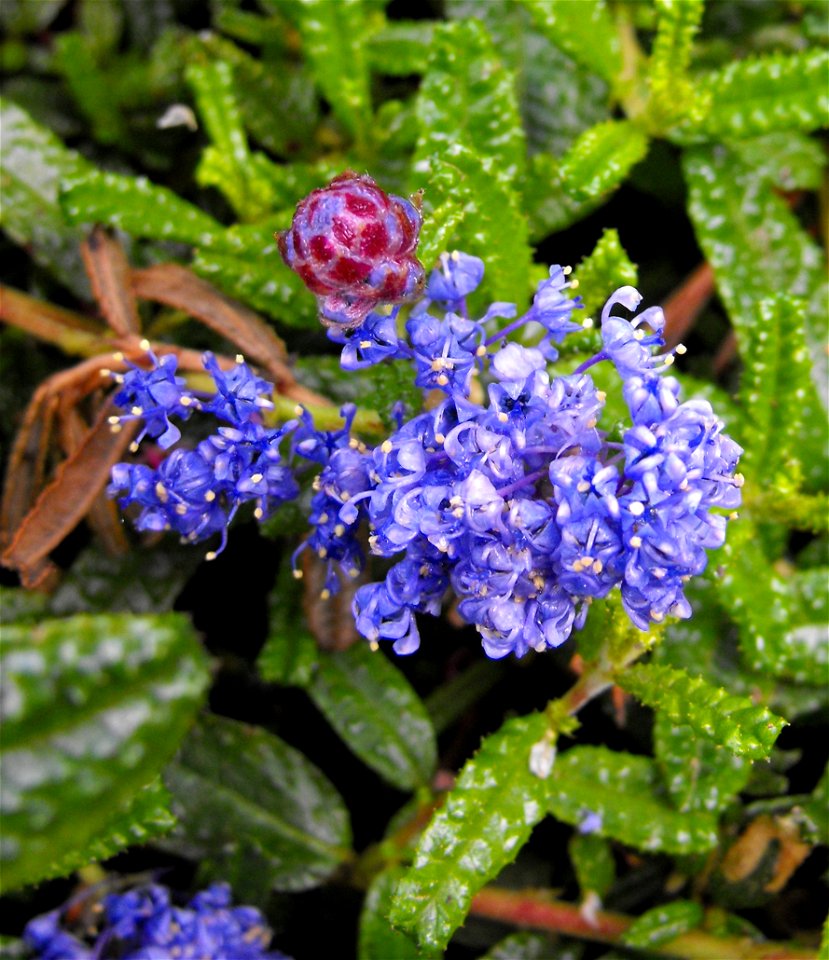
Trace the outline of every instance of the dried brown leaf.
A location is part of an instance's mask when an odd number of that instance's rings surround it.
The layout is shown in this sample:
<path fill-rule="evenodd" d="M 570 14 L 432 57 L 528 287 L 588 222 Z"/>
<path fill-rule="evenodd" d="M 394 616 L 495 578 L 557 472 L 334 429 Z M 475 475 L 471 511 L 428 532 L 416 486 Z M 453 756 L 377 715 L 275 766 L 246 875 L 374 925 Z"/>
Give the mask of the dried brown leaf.
<path fill-rule="evenodd" d="M 119 336 L 126 337 L 140 333 L 140 320 L 131 284 L 131 269 L 122 248 L 118 241 L 107 233 L 99 224 L 81 245 L 81 254 L 92 285 L 93 292 L 103 315 L 109 325 Z"/>

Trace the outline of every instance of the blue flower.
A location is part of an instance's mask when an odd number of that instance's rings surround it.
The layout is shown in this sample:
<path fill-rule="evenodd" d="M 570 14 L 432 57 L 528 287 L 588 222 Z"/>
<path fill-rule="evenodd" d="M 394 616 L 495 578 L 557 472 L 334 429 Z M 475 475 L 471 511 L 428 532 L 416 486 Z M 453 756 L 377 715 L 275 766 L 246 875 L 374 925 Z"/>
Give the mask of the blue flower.
<path fill-rule="evenodd" d="M 425 294 L 427 299 L 443 303 L 450 309 L 455 309 L 457 305 L 478 288 L 484 276 L 484 262 L 479 258 L 456 251 L 450 254 L 443 253 L 440 258 L 441 266 L 430 273 L 427 283 Z"/>

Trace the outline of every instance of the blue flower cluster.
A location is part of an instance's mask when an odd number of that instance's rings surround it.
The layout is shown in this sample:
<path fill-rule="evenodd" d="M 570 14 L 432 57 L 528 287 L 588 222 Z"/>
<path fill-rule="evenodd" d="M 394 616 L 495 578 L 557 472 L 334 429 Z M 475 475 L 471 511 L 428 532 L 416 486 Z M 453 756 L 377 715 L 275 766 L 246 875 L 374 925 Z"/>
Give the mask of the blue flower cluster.
<path fill-rule="evenodd" d="M 394 561 L 384 579 L 358 588 L 352 605 L 358 629 L 372 643 L 389 639 L 400 654 L 419 648 L 417 614 L 438 614 L 448 592 L 456 598 L 458 613 L 479 630 L 487 656 L 494 658 L 557 647 L 584 621 L 589 604 L 618 588 L 629 618 L 642 630 L 668 616 L 690 616 L 684 585 L 706 567 L 707 551 L 723 544 L 728 513 L 740 505 L 741 476 L 735 472 L 741 451 L 705 400 L 680 401 L 678 380 L 665 375 L 675 357 L 662 352 L 664 317 L 658 306 L 624 318 L 616 310 L 636 311 L 642 298 L 632 287 L 622 287 L 608 300 L 601 317 L 602 349 L 569 374 L 552 377 L 548 368 L 565 336 L 593 323 L 572 318 L 582 302 L 568 295 L 570 269 L 554 266 L 539 286 L 529 310 L 519 318 L 514 303 L 494 303 L 478 318 L 470 318 L 466 299 L 480 284 L 485 266 L 477 257 L 445 254 L 402 326 L 399 305 L 370 313 L 357 329 L 330 328 L 327 336 L 342 345 L 341 365 L 348 371 L 395 359 L 411 364 L 416 382 L 426 393 L 426 409 L 406 420 L 400 413 L 394 433 L 372 449 L 351 435 L 354 408 L 344 408 L 345 428 L 336 432 L 317 431 L 309 413 L 273 432 L 259 423 L 266 385 L 243 364 L 228 374 L 209 361 L 218 394 L 209 402 L 185 392 L 168 357 L 125 379 L 117 399 L 163 446 L 175 428 L 168 418 L 200 408 L 231 423 L 191 452 L 174 451 L 155 472 L 142 465 L 118 465 L 111 489 L 128 491 L 121 503 L 140 502 L 139 527 L 174 530 L 195 541 L 223 529 L 241 502 L 256 497 L 261 515 L 297 493 L 297 482 L 277 449 L 286 432 L 292 431 L 291 454 L 322 467 L 313 485 L 308 546 L 327 564 L 325 595 L 338 591 L 342 577 L 356 577 L 366 564 L 360 532 L 367 528 L 370 553 Z M 616 366 L 631 423 L 609 437 L 599 426 L 606 399 L 587 371 L 602 360 Z M 534 335 L 534 347 L 506 339 L 520 327 Z M 489 333 L 494 318 L 506 318 L 508 325 Z"/>
<path fill-rule="evenodd" d="M 224 884 L 214 884 L 194 897 L 185 908 L 172 905 L 169 890 L 161 885 L 152 885 L 120 894 L 109 894 L 102 902 L 102 923 L 90 933 L 82 929 L 77 936 L 66 929 L 59 909 L 38 917 L 28 924 L 24 932 L 24 942 L 34 953 L 35 960 L 104 960 L 109 957 L 133 960 L 291 960 L 282 953 L 268 949 L 271 933 L 258 909 L 247 906 L 232 906 L 230 887 Z"/>

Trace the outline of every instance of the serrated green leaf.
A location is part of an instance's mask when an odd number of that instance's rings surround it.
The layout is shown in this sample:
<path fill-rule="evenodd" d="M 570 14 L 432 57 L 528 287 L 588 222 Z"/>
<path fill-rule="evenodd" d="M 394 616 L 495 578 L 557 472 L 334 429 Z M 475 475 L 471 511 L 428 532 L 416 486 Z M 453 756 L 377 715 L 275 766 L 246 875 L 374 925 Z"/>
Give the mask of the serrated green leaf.
<path fill-rule="evenodd" d="M 60 203 L 68 222 L 74 224 L 101 222 L 121 229 L 134 236 L 206 246 L 220 243 L 224 228 L 210 216 L 166 188 L 152 183 L 146 178 L 96 171 L 80 175 L 64 177 L 61 184 Z"/>
<path fill-rule="evenodd" d="M 396 20 L 385 24 L 370 36 L 367 46 L 367 52 L 372 69 L 387 76 L 407 76 L 424 73 L 427 68 L 430 49 L 434 40 L 435 22 L 427 20 Z"/>
<path fill-rule="evenodd" d="M 642 130 L 627 120 L 611 120 L 595 126 L 581 134 L 561 160 L 558 171 L 562 188 L 570 196 L 580 202 L 593 200 L 606 195 L 620 185 L 628 175 L 633 166 L 646 155 L 649 140 Z"/>
<path fill-rule="evenodd" d="M 641 850 L 674 853 L 705 852 L 717 843 L 717 822 L 712 815 L 698 811 L 680 814 L 666 802 L 659 789 L 660 776 L 655 763 L 648 758 L 609 750 L 604 747 L 574 747 L 557 760 L 549 779 L 548 810 L 559 819 L 577 827 L 590 812 L 601 817 L 601 824 L 595 832 Z"/>
<path fill-rule="evenodd" d="M 580 262 L 574 271 L 573 278 L 578 281 L 578 292 L 584 304 L 584 316 L 595 317 L 614 290 L 623 285 L 637 286 L 638 280 L 638 268 L 628 257 L 621 244 L 617 229 L 608 228 L 604 230 L 602 236 L 591 253 Z"/>
<path fill-rule="evenodd" d="M 715 271 L 718 290 L 728 310 L 742 355 L 750 352 L 751 332 L 756 323 L 761 301 L 775 297 L 781 292 L 807 300 L 805 335 L 812 361 L 811 380 L 799 384 L 803 394 L 800 401 L 804 427 L 799 449 L 809 483 L 821 486 L 826 475 L 827 456 L 821 395 L 827 384 L 826 329 L 826 285 L 822 251 L 799 225 L 791 211 L 766 180 L 759 183 L 753 171 L 744 165 L 733 151 L 720 146 L 715 149 L 699 148 L 686 153 L 684 164 L 690 195 L 689 211 L 701 246 Z"/>
<path fill-rule="evenodd" d="M 87 845 L 71 852 L 52 863 L 41 879 L 65 876 L 91 863 L 105 860 L 130 847 L 144 844 L 167 834 L 177 823 L 169 808 L 170 796 L 159 780 L 155 780 L 138 791 L 123 810 L 118 812 L 100 833 L 96 834 Z"/>
<path fill-rule="evenodd" d="M 578 135 L 591 126 L 609 118 L 609 99 L 607 83 L 572 59 L 538 30 L 529 11 L 523 5 L 512 0 L 446 0 L 444 7 L 446 15 L 453 19 L 469 19 L 481 21 L 492 38 L 499 56 L 514 75 L 517 100 L 530 154 L 546 150 L 556 157 L 564 152 Z"/>
<path fill-rule="evenodd" d="M 648 65 L 647 79 L 650 90 L 650 97 L 647 107 L 648 117 L 658 128 L 662 128 L 694 108 L 697 101 L 694 84 L 687 74 L 694 38 L 699 28 L 704 8 L 704 0 L 656 0 L 657 31 Z"/>
<path fill-rule="evenodd" d="M 358 643 L 341 652 L 320 652 L 317 668 L 307 692 L 334 729 L 356 755 L 391 784 L 404 791 L 430 782 L 437 762 L 437 750 L 434 731 L 422 702 L 402 674 L 380 651 L 372 652 L 366 644 Z"/>
<path fill-rule="evenodd" d="M 646 950 L 651 947 L 656 947 L 669 941 L 700 926 L 705 918 L 701 904 L 692 901 L 678 900 L 663 906 L 653 908 L 638 918 L 622 937 L 622 942 L 627 946 Z"/>
<path fill-rule="evenodd" d="M 554 948 L 552 938 L 543 934 L 529 931 L 520 931 L 507 936 L 492 947 L 480 960 L 566 960 L 576 960 L 578 953 L 574 951 L 567 956 L 567 952 Z"/>
<path fill-rule="evenodd" d="M 436 29 L 428 69 L 418 93 L 416 109 L 420 130 L 413 166 L 412 190 L 422 186 L 416 179 L 429 171 L 434 155 L 450 161 L 452 148 L 461 143 L 466 145 L 479 163 L 491 160 L 491 175 L 507 186 L 512 185 L 525 169 L 525 143 L 515 95 L 514 78 L 498 58 L 492 41 L 481 24 L 474 20 L 440 24 Z"/>
<path fill-rule="evenodd" d="M 530 757 L 533 746 L 544 739 L 548 729 L 548 720 L 542 713 L 508 720 L 498 732 L 484 739 L 477 754 L 464 765 L 456 784 L 420 839 L 414 862 L 397 887 L 390 919 L 393 924 L 416 934 L 421 945 L 429 948 L 444 949 L 451 935 L 464 920 L 474 894 L 504 866 L 513 860 L 544 813 L 544 803 L 549 791 L 549 783 L 530 772 Z"/>
<path fill-rule="evenodd" d="M 709 738 L 732 753 L 754 760 L 766 759 L 786 721 L 761 706 L 755 705 L 750 699 L 730 694 L 725 689 L 712 686 L 700 677 L 663 665 L 650 663 L 635 665 L 619 676 L 616 682 L 648 706 L 667 715 L 676 723 L 688 725 L 698 734 Z"/>
<path fill-rule="evenodd" d="M 550 41 L 587 68 L 613 84 L 622 68 L 621 48 L 618 33 L 604 0 L 596 0 L 589 4 L 579 4 L 564 0 L 519 0 L 532 14 L 538 28 Z"/>
<path fill-rule="evenodd" d="M 391 904 L 394 888 L 404 871 L 398 866 L 379 873 L 372 882 L 367 892 L 360 916 L 358 942 L 358 960 L 423 960 L 440 957 L 440 953 L 433 951 L 421 951 L 413 940 L 403 932 L 394 929 L 387 919 Z"/>
<path fill-rule="evenodd" d="M 812 49 L 790 54 L 774 54 L 735 61 L 718 71 L 707 73 L 695 78 L 694 85 L 698 102 L 707 107 L 698 118 L 689 118 L 670 133 L 671 138 L 682 143 L 693 143 L 709 140 L 746 138 L 779 130 L 808 132 L 829 125 L 829 93 L 826 82 L 829 50 Z"/>
<path fill-rule="evenodd" d="M 36 880 L 47 874 L 52 863 L 81 849 L 103 831 L 137 790 L 152 780 L 174 751 L 189 725 L 208 680 L 205 659 L 188 622 L 178 614 L 141 617 L 117 615 L 82 616 L 3 628 L 2 668 L 4 736 L 0 758 L 4 835 L 0 855 L 3 866 L 3 885 L 7 890 Z"/>
<path fill-rule="evenodd" d="M 368 31 L 367 13 L 363 0 L 339 0 L 333 3 L 328 0 L 296 0 L 287 12 L 294 17 L 302 38 L 303 52 L 313 68 L 313 74 L 324 96 L 347 131 L 360 143 L 368 140 L 368 129 L 371 119 L 369 62 L 365 42 Z"/>
<path fill-rule="evenodd" d="M 826 154 L 820 143 L 814 138 L 792 132 L 778 132 L 734 142 L 731 147 L 743 165 L 753 170 L 756 176 L 786 190 L 816 190 L 820 188 L 826 166 Z"/>
<path fill-rule="evenodd" d="M 496 161 L 476 156 L 460 143 L 449 147 L 443 157 L 432 157 L 424 169 L 429 171 L 424 204 L 439 209 L 450 200 L 463 205 L 463 218 L 456 230 L 453 244 L 468 253 L 479 256 L 486 261 L 486 272 L 480 298 L 519 303 L 519 310 L 529 295 L 531 260 L 526 219 L 519 208 L 517 195 L 499 180 Z M 423 264 L 428 268 L 432 265 L 426 260 Z"/>
<path fill-rule="evenodd" d="M 578 200 L 565 189 L 558 159 L 546 153 L 538 153 L 531 157 L 528 173 L 523 192 L 523 205 L 528 218 L 531 237 L 534 241 L 539 241 L 548 235 L 559 231 L 587 216 L 600 204 L 601 198 L 597 197 L 587 200 Z"/>
<path fill-rule="evenodd" d="M 68 225 L 58 204 L 58 186 L 62 178 L 81 175 L 89 169 L 89 164 L 81 155 L 66 148 L 52 132 L 34 121 L 26 112 L 14 103 L 4 98 L 0 102 L 0 122 L 3 132 L 3 148 L 0 157 L 0 181 L 4 200 L 0 208 L 0 225 L 13 241 L 28 248 L 35 261 L 49 270 L 65 285 L 82 297 L 89 297 L 89 287 L 80 257 L 79 249 L 82 233 Z"/>
<path fill-rule="evenodd" d="M 582 898 L 591 893 L 597 894 L 601 899 L 614 883 L 616 874 L 615 862 L 610 845 L 607 840 L 594 834 L 584 834 L 575 832 L 568 843 L 568 851 L 579 886 Z"/>
<path fill-rule="evenodd" d="M 751 762 L 720 748 L 709 738 L 698 734 L 691 726 L 674 722 L 666 713 L 657 712 L 654 725 L 654 751 L 666 787 L 676 808 L 682 812 L 701 810 L 712 812 L 722 811 L 745 786 L 751 774 Z"/>
<path fill-rule="evenodd" d="M 319 884 L 351 856 L 349 816 L 335 787 L 303 755 L 272 734 L 227 719 L 205 715 L 186 740 L 176 760 L 167 769 L 163 778 L 173 797 L 173 810 L 181 822 L 172 835 L 175 847 L 193 857 L 234 859 L 241 871 L 248 855 L 265 870 L 268 883 L 275 889 L 289 891 L 306 890 Z"/>

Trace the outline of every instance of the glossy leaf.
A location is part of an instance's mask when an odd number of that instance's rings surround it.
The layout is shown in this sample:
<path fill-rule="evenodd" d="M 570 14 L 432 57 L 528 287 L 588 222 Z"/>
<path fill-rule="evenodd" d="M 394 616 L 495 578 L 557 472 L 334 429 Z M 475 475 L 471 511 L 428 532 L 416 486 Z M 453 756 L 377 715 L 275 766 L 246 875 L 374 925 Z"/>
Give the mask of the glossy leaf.
<path fill-rule="evenodd" d="M 621 49 L 618 34 L 605 0 L 596 0 L 588 5 L 572 3 L 568 0 L 520 0 L 532 14 L 537 26 L 551 42 L 566 52 L 578 62 L 610 82 L 615 81 L 622 67 Z"/>
<path fill-rule="evenodd" d="M 97 835 L 104 834 L 137 790 L 150 782 L 173 753 L 191 721 L 208 679 L 204 658 L 189 623 L 179 615 L 128 617 L 113 614 L 44 621 L 35 626 L 9 626 L 3 630 L 2 657 L 4 735 L 0 758 L 4 828 L 2 855 L 4 887 L 13 888 L 48 875 L 54 862 L 84 849 Z"/>
<path fill-rule="evenodd" d="M 569 842 L 568 851 L 583 899 L 591 892 L 603 898 L 615 881 L 616 871 L 614 858 L 609 842 L 604 838 L 591 833 L 583 834 L 575 831 Z"/>
<path fill-rule="evenodd" d="M 750 699 L 730 694 L 727 690 L 710 685 L 700 677 L 661 664 L 636 664 L 617 679 L 619 683 L 642 702 L 678 723 L 690 726 L 698 735 L 707 737 L 734 754 L 755 760 L 766 759 L 786 721 L 761 706 L 757 706 Z"/>
<path fill-rule="evenodd" d="M 398 885 L 390 918 L 393 924 L 416 934 L 423 947 L 443 949 L 454 931 L 463 922 L 475 893 L 517 855 L 535 824 L 544 816 L 544 803 L 550 784 L 530 771 L 531 748 L 545 737 L 549 722 L 542 713 L 508 720 L 498 732 L 484 739 L 478 752 L 464 767 L 454 787 L 420 839 L 413 864 Z"/>
<path fill-rule="evenodd" d="M 269 622 L 268 636 L 257 661 L 257 670 L 266 681 L 289 686 L 308 687 L 319 656 L 316 642 L 307 627 L 302 609 L 301 594 L 297 591 L 290 564 L 283 563 L 278 574 L 277 582 L 268 598 Z"/>
<path fill-rule="evenodd" d="M 467 146 L 481 163 L 492 158 L 491 175 L 510 186 L 525 169 L 525 147 L 512 76 L 499 61 L 494 45 L 482 25 L 473 19 L 438 25 L 435 32 L 428 69 L 419 89 L 416 110 L 420 131 L 413 167 L 412 190 L 423 186 L 416 178 L 429 170 L 431 156 L 436 155 L 448 160 L 454 146 L 461 143 Z"/>
<path fill-rule="evenodd" d="M 394 888 L 403 872 L 403 868 L 392 868 L 379 873 L 372 882 L 367 892 L 360 916 L 357 960 L 425 960 L 442 955 L 435 951 L 421 951 L 415 941 L 406 934 L 393 928 L 389 922 L 388 917 Z"/>
<path fill-rule="evenodd" d="M 661 126 L 684 114 L 694 110 L 697 100 L 694 83 L 687 74 L 694 38 L 699 28 L 704 8 L 704 0 L 656 0 L 657 31 L 648 65 L 648 83 L 650 90 L 648 113 L 651 120 Z"/>
<path fill-rule="evenodd" d="M 372 69 L 387 76 L 407 76 L 424 73 L 427 68 L 429 53 L 434 38 L 435 24 L 428 20 L 395 20 L 385 24 L 370 36 L 367 46 L 367 52 Z"/>
<path fill-rule="evenodd" d="M 561 185 L 568 195 L 580 202 L 592 200 L 606 195 L 619 186 L 627 177 L 630 171 L 646 154 L 648 145 L 647 136 L 628 120 L 611 120 L 592 127 L 581 135 L 560 161 L 559 174 Z"/>
<path fill-rule="evenodd" d="M 654 762 L 645 757 L 611 751 L 604 747 L 573 747 L 557 760 L 550 778 L 547 808 L 554 816 L 574 826 L 580 825 L 588 814 L 597 814 L 601 822 L 595 832 L 641 850 L 674 853 L 704 852 L 717 843 L 716 819 L 709 814 L 695 811 L 681 815 L 668 804 L 661 793 L 659 772 Z"/>
<path fill-rule="evenodd" d="M 58 186 L 63 178 L 83 175 L 89 168 L 88 162 L 79 154 L 66 148 L 51 131 L 37 123 L 21 107 L 3 98 L 0 102 L 0 124 L 3 130 L 3 147 L 0 159 L 0 180 L 3 192 L 3 202 L 0 211 L 0 225 L 16 243 L 29 248 L 35 261 L 54 273 L 59 280 L 79 295 L 89 297 L 89 291 L 80 256 L 81 231 L 67 225 L 58 203 Z"/>
<path fill-rule="evenodd" d="M 672 132 L 672 138 L 684 143 L 708 140 L 744 138 L 779 130 L 808 132 L 829 124 L 829 92 L 825 81 L 829 59 L 829 51 L 818 48 L 791 53 L 778 53 L 734 61 L 718 71 L 704 74 L 695 79 L 696 96 L 708 108 L 699 120 L 692 118 Z"/>
<path fill-rule="evenodd" d="M 334 786 L 303 755 L 270 733 L 222 718 L 206 715 L 186 740 L 175 762 L 165 771 L 165 781 L 173 796 L 173 810 L 181 821 L 173 836 L 176 849 L 196 858 L 237 858 L 243 864 L 247 855 L 264 868 L 268 883 L 277 890 L 295 891 L 309 889 L 319 884 L 350 857 L 351 836 L 347 812 Z"/>
<path fill-rule="evenodd" d="M 289 13 L 294 16 L 302 38 L 303 52 L 313 68 L 313 74 L 322 92 L 346 130 L 359 141 L 366 138 L 371 117 L 369 73 L 365 39 L 367 34 L 367 12 L 363 0 L 341 0 L 333 4 L 328 0 L 299 0 L 291 6 Z"/>
<path fill-rule="evenodd" d="M 675 722 L 665 713 L 657 712 L 654 725 L 654 750 L 664 783 L 676 808 L 683 812 L 698 810 L 718 812 L 724 809 L 745 786 L 751 774 L 751 762 L 720 747 L 711 739 L 701 735 L 689 725 Z"/>
<path fill-rule="evenodd" d="M 778 132 L 734 142 L 731 147 L 743 165 L 753 170 L 760 180 L 765 180 L 785 190 L 816 190 L 820 187 L 826 165 L 826 155 L 819 142 L 815 138 L 792 132 Z"/>
<path fill-rule="evenodd" d="M 601 197 L 578 200 L 565 188 L 559 161 L 548 153 L 538 153 L 531 158 L 523 195 L 523 204 L 528 220 L 532 239 L 536 241 L 561 230 L 584 218 L 600 204 Z"/>
<path fill-rule="evenodd" d="M 638 918 L 624 934 L 622 940 L 626 946 L 647 950 L 665 943 L 700 926 L 705 918 L 701 904 L 691 901 L 679 900 L 650 910 Z"/>
<path fill-rule="evenodd" d="M 638 270 L 623 248 L 617 230 L 609 228 L 604 230 L 602 236 L 591 253 L 576 266 L 573 277 L 578 281 L 577 293 L 581 296 L 584 304 L 584 317 L 594 317 L 598 326 L 598 314 L 612 292 L 620 286 L 627 285 L 636 286 L 638 281 Z"/>
<path fill-rule="evenodd" d="M 434 731 L 422 702 L 397 667 L 381 651 L 372 652 L 365 643 L 357 643 L 345 651 L 320 653 L 318 666 L 307 691 L 334 729 L 356 755 L 391 784 L 403 790 L 412 790 L 429 782 L 436 768 L 437 752 Z"/>
<path fill-rule="evenodd" d="M 152 183 L 146 178 L 96 171 L 79 176 L 66 177 L 62 183 L 60 202 L 68 221 L 73 224 L 100 222 L 121 229 L 134 236 L 176 241 L 196 245 L 210 245 L 220 242 L 223 227 L 210 216 L 166 188 Z"/>

